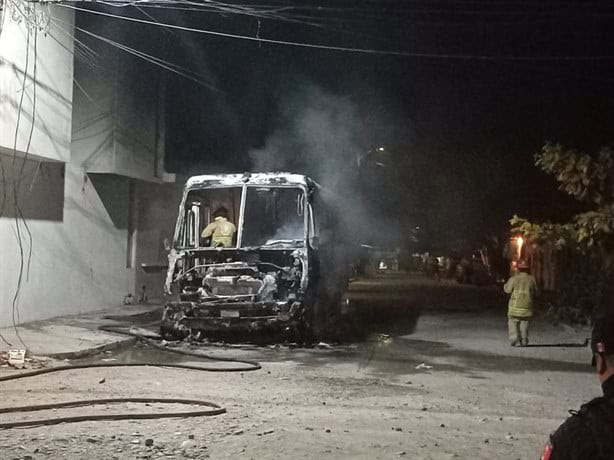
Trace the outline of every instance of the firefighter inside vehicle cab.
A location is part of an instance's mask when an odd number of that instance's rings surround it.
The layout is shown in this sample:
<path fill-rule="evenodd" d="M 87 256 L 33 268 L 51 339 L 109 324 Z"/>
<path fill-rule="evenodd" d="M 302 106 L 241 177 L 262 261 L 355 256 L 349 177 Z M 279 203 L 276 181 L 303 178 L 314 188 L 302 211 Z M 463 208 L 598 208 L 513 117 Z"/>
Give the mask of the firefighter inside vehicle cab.
<path fill-rule="evenodd" d="M 591 346 L 593 353 L 593 365 L 596 369 L 603 391 L 603 395 L 581 406 L 580 411 L 569 411 L 572 415 L 552 434 L 541 458 L 543 460 L 614 460 L 614 315 L 610 312 L 608 315 L 595 320 L 591 341 Z"/>
<path fill-rule="evenodd" d="M 232 247 L 236 228 L 234 224 L 228 220 L 228 210 L 224 207 L 219 207 L 213 214 L 214 220 L 210 224 L 206 226 L 202 233 L 201 238 L 205 241 L 205 245 L 213 247 Z"/>

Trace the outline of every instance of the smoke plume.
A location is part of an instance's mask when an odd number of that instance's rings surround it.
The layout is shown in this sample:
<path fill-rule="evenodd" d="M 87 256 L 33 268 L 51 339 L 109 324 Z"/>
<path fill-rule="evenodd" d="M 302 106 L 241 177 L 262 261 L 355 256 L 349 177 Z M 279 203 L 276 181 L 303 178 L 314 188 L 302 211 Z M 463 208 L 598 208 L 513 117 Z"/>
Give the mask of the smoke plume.
<path fill-rule="evenodd" d="M 302 85 L 293 92 L 282 97 L 275 131 L 269 137 L 264 147 L 250 151 L 253 171 L 290 171 L 309 175 L 325 187 L 335 191 L 349 185 L 358 154 L 369 146 L 361 145 L 360 119 L 357 107 L 346 97 L 331 94 L 317 86 L 308 83 Z"/>
<path fill-rule="evenodd" d="M 374 188 L 370 189 L 359 169 L 362 159 L 383 140 L 393 138 L 393 124 L 387 121 L 393 117 L 377 111 L 366 99 L 334 94 L 312 83 L 300 83 L 283 92 L 279 104 L 275 128 L 262 148 L 254 149 L 249 152 L 253 172 L 287 171 L 309 175 L 331 193 L 324 194 L 341 219 L 341 223 L 358 242 L 372 241 L 376 244 L 384 244 L 384 239 L 396 238 L 400 231 L 398 223 L 392 224 L 388 218 L 382 214 L 379 206 L 369 206 L 377 202 L 371 199 L 377 192 Z M 390 162 L 388 171 L 381 167 L 380 175 L 390 174 L 395 166 Z"/>

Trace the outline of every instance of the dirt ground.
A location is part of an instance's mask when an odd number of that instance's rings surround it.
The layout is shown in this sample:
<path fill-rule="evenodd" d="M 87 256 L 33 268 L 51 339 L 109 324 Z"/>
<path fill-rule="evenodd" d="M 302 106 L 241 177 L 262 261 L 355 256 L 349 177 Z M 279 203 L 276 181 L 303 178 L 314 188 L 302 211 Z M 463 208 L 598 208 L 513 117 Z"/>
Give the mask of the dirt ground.
<path fill-rule="evenodd" d="M 102 397 L 140 396 L 206 399 L 227 407 L 227 414 L 211 417 L 141 421 L 88 422 L 0 431 L 0 451 L 3 459 L 243 458 L 247 459 L 312 458 L 419 459 L 538 459 L 548 434 L 564 420 L 568 410 L 599 394 L 599 384 L 589 365 L 590 353 L 583 343 L 589 331 L 551 325 L 539 318 L 533 322 L 530 348 L 510 348 L 506 339 L 505 298 L 496 288 L 478 288 L 405 277 L 390 277 L 353 283 L 349 297 L 355 331 L 361 332 L 352 343 L 299 350 L 284 346 L 212 348 L 220 356 L 255 359 L 262 363 L 262 370 L 242 373 L 218 373 L 177 370 L 154 367 L 78 370 L 0 383 L 2 407 Z M 196 362 L 189 358 L 139 346 L 90 358 L 92 362 L 114 361 Z M 181 407 L 123 405 L 1 416 L 2 421 L 97 412 L 185 410 Z"/>

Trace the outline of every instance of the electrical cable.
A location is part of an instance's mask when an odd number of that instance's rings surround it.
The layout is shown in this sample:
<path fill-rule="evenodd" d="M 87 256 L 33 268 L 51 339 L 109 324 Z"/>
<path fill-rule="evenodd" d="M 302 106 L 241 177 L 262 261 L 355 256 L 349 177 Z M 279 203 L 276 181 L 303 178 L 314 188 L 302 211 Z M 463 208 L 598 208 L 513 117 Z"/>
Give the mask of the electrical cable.
<path fill-rule="evenodd" d="M 12 325 L 15 333 L 20 343 L 25 347 L 25 344 L 22 339 L 17 327 L 17 302 L 19 295 L 23 278 L 24 258 L 24 253 L 20 230 L 18 206 L 18 192 L 16 189 L 16 174 L 17 146 L 19 134 L 19 130 L 23 108 L 23 103 L 26 90 L 26 85 L 30 59 L 30 29 L 26 23 L 26 32 L 27 36 L 26 41 L 25 67 L 23 72 L 23 76 L 20 99 L 17 112 L 17 116 L 14 139 L 12 163 L 13 183 L 13 197 L 16 229 L 20 255 L 20 267 L 17 285 L 12 303 Z"/>
<path fill-rule="evenodd" d="M 36 121 L 37 86 L 38 36 L 38 29 L 34 28 L 34 45 L 33 49 L 34 53 L 34 61 L 32 77 L 33 82 L 32 87 L 33 96 L 32 97 L 32 117 L 31 126 L 20 170 L 17 179 L 16 191 L 19 192 L 24 173 L 25 166 L 28 159 Z M 29 275 L 31 262 L 33 243 L 32 233 L 31 232 L 29 226 L 21 208 L 18 203 L 18 193 L 15 193 L 15 199 L 16 209 L 20 217 L 27 232 L 29 240 L 28 259 L 26 270 L 26 281 L 29 281 Z M 19 321 L 19 311 L 17 306 L 18 319 Z M 32 9 L 36 10 L 36 5 L 34 5 Z M 22 340 L 22 344 L 25 345 Z"/>
<path fill-rule="evenodd" d="M 137 0 L 131 1 L 104 0 L 96 2 L 116 8 L 134 7 L 140 10 L 147 8 L 221 14 L 234 14 L 304 25 L 332 32 L 386 43 L 399 42 L 400 38 L 393 38 L 389 35 L 385 37 L 373 33 L 373 22 L 395 23 L 402 22 L 403 28 L 394 30 L 386 25 L 386 29 L 395 31 L 402 34 L 417 28 L 489 28 L 537 26 L 541 24 L 559 22 L 568 24 L 573 23 L 575 29 L 582 25 L 593 30 L 595 21 L 606 21 L 614 10 L 597 10 L 593 8 L 567 13 L 567 10 L 557 11 L 550 9 L 538 12 L 542 15 L 538 18 L 529 18 L 525 7 L 521 11 L 511 10 L 517 15 L 523 15 L 514 21 L 494 19 L 490 17 L 478 16 L 475 20 L 471 18 L 453 22 L 448 19 L 439 20 L 433 19 L 430 15 L 454 15 L 457 9 L 415 11 L 417 9 L 381 8 L 376 9 L 347 7 L 319 7 L 296 5 L 276 8 L 270 5 L 261 6 L 255 5 L 248 6 L 215 2 L 202 2 L 187 0 Z M 349 30 L 344 26 L 351 23 L 359 27 L 369 27 L 369 31 Z M 505 14 L 511 9 L 487 10 L 488 14 Z M 343 16 L 329 16 L 330 12 L 343 14 Z M 404 26 L 410 20 L 412 28 L 408 29 Z M 470 13 L 480 13 L 473 10 Z M 587 17 L 582 14 L 592 15 Z"/>
<path fill-rule="evenodd" d="M 53 39 L 56 43 L 75 58 L 83 62 L 89 68 L 94 71 L 99 70 L 99 67 L 96 58 L 98 55 L 93 49 L 94 57 L 89 56 L 76 45 L 73 50 L 70 49 L 50 32 L 47 35 Z M 89 102 L 96 106 L 97 104 L 76 78 L 73 71 L 73 81 L 75 85 L 84 95 Z M 91 50 L 89 47 L 81 42 L 75 37 L 68 34 L 70 38 L 74 39 L 77 45 L 80 43 L 84 46 Z M 79 130 L 75 130 L 73 125 L 73 134 Z M 56 24 L 57 28 L 61 28 L 60 26 Z M 84 129 L 85 127 L 80 128 Z M 73 139 L 74 141 L 74 134 Z"/>
<path fill-rule="evenodd" d="M 73 74 L 73 80 L 75 84 L 75 85 L 85 96 L 88 100 L 88 101 L 94 105 L 97 105 L 95 101 L 93 99 L 89 94 L 82 86 L 74 76 Z M 75 140 L 73 135 L 73 139 L 71 140 Z"/>
<path fill-rule="evenodd" d="M 70 423 L 86 421 L 133 420 L 211 416 L 226 413 L 226 408 L 210 401 L 170 398 L 139 398 L 105 398 L 90 400 L 73 401 L 40 405 L 31 405 L 16 407 L 0 408 L 0 414 L 30 412 L 42 410 L 53 410 L 65 408 L 117 403 L 154 403 L 194 405 L 210 407 L 214 409 L 182 412 L 154 413 L 88 414 L 84 415 L 0 423 L 0 429 L 4 429 L 54 425 L 62 423 Z M 247 372 L 261 369 L 260 363 L 250 360 L 244 360 L 214 356 L 209 354 L 171 348 L 162 345 L 140 333 L 131 329 L 125 330 L 131 326 L 100 326 L 99 330 L 135 337 L 140 340 L 158 349 L 183 355 L 207 359 L 212 361 L 237 363 L 245 365 L 230 367 L 200 366 L 185 364 L 147 362 L 74 364 L 36 370 L 12 375 L 0 376 L 0 382 L 4 382 L 53 373 L 74 370 L 96 368 L 143 367 L 153 367 L 183 369 L 212 372 Z"/>
<path fill-rule="evenodd" d="M 158 66 L 192 81 L 215 92 L 224 93 L 224 91 L 216 87 L 204 80 L 206 77 L 186 68 L 141 51 L 92 32 L 75 25 L 75 30 L 97 39 L 109 45 L 117 48 L 125 52 L 133 55 L 151 64 Z M 62 27 L 59 23 L 64 21 L 54 19 L 52 22 L 64 33 L 72 37 L 72 35 Z"/>
<path fill-rule="evenodd" d="M 147 2 L 139 1 L 131 3 L 132 4 L 121 3 L 122 6 L 139 5 L 134 7 L 143 13 L 147 17 L 158 23 L 157 19 L 143 10 L 143 7 L 154 7 L 162 3 L 197 3 L 185 1 L 177 2 L 170 0 L 169 1 L 150 3 L 152 2 Z M 584 76 L 585 75 L 572 74 L 567 71 L 566 75 L 577 79 L 587 79 L 597 81 L 611 81 L 611 79 L 600 78 Z M 363 36 L 363 34 L 356 33 L 348 31 L 340 30 L 339 32 Z M 370 35 L 366 36 L 373 39 L 386 40 L 381 37 L 377 37 Z M 552 74 L 560 75 L 559 71 L 552 70 Z M 338 30 L 323 26 L 321 28 L 329 30 Z M 517 64 L 525 64 L 529 65 L 533 62 L 521 62 Z M 110 4 L 118 2 L 106 1 Z M 170 32 L 173 31 L 169 29 L 164 29 Z M 164 27 L 164 23 L 159 25 Z"/>
<path fill-rule="evenodd" d="M 98 61 L 99 54 L 97 52 L 84 42 L 64 28 L 59 24 L 60 22 L 68 25 L 74 29 L 74 25 L 58 18 L 52 18 L 51 21 L 57 28 L 62 33 L 75 43 L 75 50 L 72 54 L 82 58 L 85 64 L 93 70 L 104 70 L 104 67 L 99 66 Z"/>
<path fill-rule="evenodd" d="M 24 154 L 16 183 L 14 177 L 14 196 L 16 225 L 21 257 L 20 266 L 20 270 L 17 287 L 13 304 L 13 322 L 16 335 L 21 343 L 26 349 L 28 348 L 18 331 L 17 324 L 21 322 L 19 311 L 19 306 L 16 301 L 21 290 L 23 278 L 24 265 L 23 260 L 23 243 L 19 228 L 19 218 L 22 221 L 28 236 L 28 255 L 26 269 L 26 282 L 29 278 L 33 244 L 32 234 L 26 219 L 18 202 L 20 189 L 26 163 L 28 158 L 36 122 L 37 84 L 37 65 L 38 55 L 37 51 L 38 43 L 38 29 L 34 27 L 34 42 L 33 46 L 34 56 L 33 75 L 32 73 L 33 88 L 31 126 Z M 36 11 L 36 4 L 32 7 Z M 25 86 L 23 90 L 25 93 Z M 17 319 L 15 322 L 15 315 Z"/>
<path fill-rule="evenodd" d="M 7 191 L 6 182 L 6 176 L 2 154 L 0 154 L 0 178 L 2 181 L 2 199 L 0 207 L 0 218 L 3 216 L 6 203 L 6 195 Z M 6 10 L 8 9 L 8 2 L 3 2 L 0 8 L 0 36 L 4 28 L 4 22 L 6 14 Z M 0 333 L 0 338 L 6 343 L 10 345 L 2 335 Z"/>
<path fill-rule="evenodd" d="M 568 9 L 557 10 L 550 8 L 545 9 L 539 4 L 537 9 L 529 10 L 525 6 L 520 10 L 508 7 L 501 9 L 502 4 L 494 4 L 498 9 L 489 8 L 477 10 L 473 7 L 467 11 L 455 8 L 433 9 L 430 4 L 423 5 L 427 8 L 418 10 L 414 6 L 410 9 L 394 7 L 379 8 L 357 7 L 337 7 L 297 5 L 279 7 L 252 5 L 231 4 L 220 2 L 202 2 L 186 0 L 137 0 L 129 1 L 103 0 L 96 3 L 121 8 L 140 5 L 144 7 L 195 11 L 211 13 L 233 14 L 250 16 L 315 26 L 320 26 L 316 21 L 371 22 L 378 20 L 398 22 L 407 20 L 409 16 L 429 16 L 435 14 L 446 16 L 477 16 L 477 21 L 481 24 L 497 27 L 501 25 L 527 25 L 530 18 L 531 24 L 556 21 L 574 21 L 581 20 L 583 15 L 593 20 L 607 20 L 614 10 L 609 9 L 601 10 L 590 7 L 571 12 L 575 13 L 570 15 Z M 444 27 L 449 26 L 476 26 L 476 21 L 466 21 L 462 23 L 451 23 L 445 20 L 435 23 L 418 23 L 412 19 L 412 26 L 420 25 Z M 493 21 L 491 16 L 522 17 L 522 21 L 510 22 Z M 343 16 L 329 16 L 340 12 Z"/>
<path fill-rule="evenodd" d="M 375 55 L 435 59 L 462 60 L 493 61 L 604 61 L 614 60 L 614 55 L 563 55 L 559 56 L 551 55 L 536 56 L 504 55 L 443 54 L 410 52 L 397 50 L 388 50 L 346 47 L 330 45 L 321 45 L 312 43 L 270 39 L 222 32 L 183 26 L 130 17 L 62 4 L 58 4 L 60 7 L 132 22 L 165 27 L 190 32 L 226 38 L 230 38 L 264 43 L 333 51 L 358 53 Z"/>
<path fill-rule="evenodd" d="M 391 39 L 386 37 L 378 36 L 371 33 L 367 33 L 337 28 L 324 24 L 311 21 L 305 21 L 306 18 L 313 19 L 307 16 L 299 16 L 295 15 L 291 18 L 274 16 L 268 16 L 261 16 L 265 19 L 280 20 L 286 22 L 305 25 L 317 28 L 321 30 L 331 31 L 336 33 L 385 42 L 390 43 Z M 135 8 L 151 19 L 157 22 L 157 19 L 143 10 L 144 8 L 148 8 L 179 11 L 190 11 L 218 13 L 218 11 L 208 9 L 189 7 L 174 6 L 172 5 L 195 4 L 197 2 L 178 1 L 180 2 L 168 1 L 162 3 L 171 3 L 171 6 L 166 6 L 159 3 L 137 2 L 138 6 L 135 6 Z M 338 18 L 318 18 L 319 21 L 329 21 L 340 22 Z M 102 1 L 97 2 L 107 5 L 117 7 L 116 2 Z M 344 24 L 348 22 L 348 19 L 343 19 Z M 236 14 L 242 14 L 240 11 Z M 259 17 L 258 15 L 249 15 Z M 123 6 L 130 6 L 128 5 L 120 5 Z"/>
<path fill-rule="evenodd" d="M 170 35 L 178 40 L 181 44 L 181 46 L 185 46 L 186 49 L 191 49 L 195 53 L 202 52 L 202 50 L 194 50 L 193 48 L 194 44 L 189 41 L 172 29 L 164 28 L 164 31 Z M 136 6 L 135 9 L 141 13 L 144 16 L 156 22 L 159 22 L 155 17 L 150 14 L 140 6 Z M 213 81 L 213 78 L 200 74 L 193 72 L 197 76 L 202 76 L 202 78 L 207 78 Z M 231 97 L 234 96 L 226 92 L 221 91 L 226 97 Z M 208 62 L 209 67 L 214 63 Z M 227 62 L 226 65 L 230 65 Z"/>
<path fill-rule="evenodd" d="M 142 59 L 152 64 L 156 65 L 179 75 L 211 90 L 218 92 L 224 92 L 201 79 L 202 76 L 182 67 L 164 60 L 152 55 L 143 52 L 102 36 L 96 34 L 79 27 L 75 27 L 76 30 L 96 38 L 108 44 Z M 190 73 L 193 73 L 199 77 L 190 76 Z"/>
<path fill-rule="evenodd" d="M 47 35 L 57 43 L 61 47 L 68 53 L 74 57 L 76 61 L 80 61 L 84 63 L 88 68 L 94 71 L 100 70 L 98 64 L 95 58 L 91 58 L 82 50 L 77 41 L 75 41 L 75 46 L 71 50 L 52 33 L 50 31 Z"/>
<path fill-rule="evenodd" d="M 287 1 L 280 2 L 276 5 L 272 4 L 262 5 L 251 3 L 247 4 L 219 2 L 208 0 L 201 1 L 191 0 L 106 0 L 106 2 L 128 7 L 137 4 L 157 4 L 180 3 L 199 5 L 206 9 L 223 11 L 227 12 L 256 11 L 264 13 L 274 13 L 292 11 L 332 12 L 346 14 L 356 12 L 366 13 L 393 12 L 441 12 L 455 14 L 459 12 L 477 14 L 485 12 L 504 15 L 510 12 L 520 15 L 527 15 L 535 13 L 542 15 L 555 15 L 565 13 L 566 9 L 555 9 L 543 3 L 529 2 L 524 3 L 504 1 L 498 2 L 491 0 L 464 2 L 445 0 L 406 0 L 400 3 L 395 0 L 387 3 L 379 0 L 372 6 L 335 6 L 333 2 L 328 2 L 328 6 L 294 3 L 289 5 Z M 564 3 L 560 1 L 555 1 L 555 5 L 570 8 L 578 8 L 590 14 L 596 14 L 596 7 L 611 11 L 611 2 L 578 2 Z M 63 3 L 99 3 L 99 1 L 89 0 L 67 0 Z M 476 5 L 481 4 L 492 8 L 477 9 Z M 416 9 L 416 3 L 423 3 L 423 9 Z M 492 10 L 506 6 L 506 11 Z M 404 3 L 412 3 L 412 6 L 400 5 Z M 468 5 L 459 9 L 458 5 Z M 451 4 L 455 5 L 454 9 L 450 9 Z M 445 3 L 445 5 L 436 5 L 436 3 Z M 528 10 L 527 7 L 535 7 Z"/>
<path fill-rule="evenodd" d="M 237 9 L 206 6 L 204 8 L 199 6 L 204 6 L 202 3 L 189 1 L 176 1 L 168 0 L 154 3 L 137 1 L 131 4 L 122 4 L 118 5 L 117 2 L 103 0 L 98 3 L 114 7 L 120 7 L 133 6 L 138 9 L 143 8 L 166 9 L 182 11 L 197 11 L 203 13 L 227 14 L 227 13 L 258 18 L 259 19 L 267 19 L 281 21 L 293 24 L 299 24 L 321 28 L 325 28 L 339 32 L 348 32 L 341 30 L 331 29 L 322 24 L 313 21 L 314 17 L 292 15 L 290 16 L 277 14 L 286 9 L 292 8 L 282 8 L 271 11 L 252 11 L 248 9 L 242 8 Z"/>

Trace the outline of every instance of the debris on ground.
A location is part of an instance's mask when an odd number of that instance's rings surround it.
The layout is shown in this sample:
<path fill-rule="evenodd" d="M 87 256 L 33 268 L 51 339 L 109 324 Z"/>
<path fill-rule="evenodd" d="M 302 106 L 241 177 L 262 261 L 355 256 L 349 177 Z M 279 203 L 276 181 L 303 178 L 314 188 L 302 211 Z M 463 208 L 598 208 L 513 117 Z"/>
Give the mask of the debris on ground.
<path fill-rule="evenodd" d="M 194 440 L 190 439 L 183 441 L 181 445 L 181 449 L 185 451 L 185 450 L 192 449 L 196 447 L 196 443 Z"/>
<path fill-rule="evenodd" d="M 425 370 L 432 369 L 433 367 L 433 366 L 428 365 L 424 363 L 420 363 L 422 364 L 417 365 L 415 369 L 418 370 L 427 369 Z"/>
<path fill-rule="evenodd" d="M 8 358 L 7 363 L 11 366 L 18 369 L 22 369 L 25 367 L 26 357 L 26 349 L 10 349 L 8 353 Z"/>
<path fill-rule="evenodd" d="M 332 347 L 331 345 L 325 342 L 320 342 L 315 346 L 318 348 L 327 349 L 331 349 Z"/>

